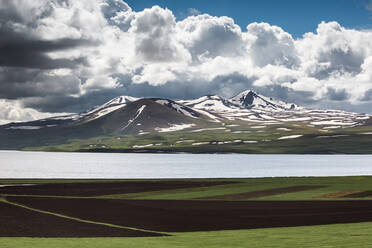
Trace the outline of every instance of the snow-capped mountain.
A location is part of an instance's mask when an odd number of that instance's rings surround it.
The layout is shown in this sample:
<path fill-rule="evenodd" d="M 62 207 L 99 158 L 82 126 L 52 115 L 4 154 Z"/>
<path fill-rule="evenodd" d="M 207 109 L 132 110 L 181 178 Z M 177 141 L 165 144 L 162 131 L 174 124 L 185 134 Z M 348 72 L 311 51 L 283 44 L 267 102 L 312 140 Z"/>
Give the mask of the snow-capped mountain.
<path fill-rule="evenodd" d="M 137 98 L 129 96 L 119 96 L 102 105 L 94 108 L 92 110 L 88 111 L 85 113 L 80 114 L 80 121 L 91 121 L 95 119 L 99 118 L 108 114 L 127 105 L 129 103 L 139 100 L 139 98 Z"/>
<path fill-rule="evenodd" d="M 264 125 L 268 125 L 292 122 L 301 122 L 311 126 L 316 126 L 333 128 L 350 127 L 358 125 L 362 125 L 364 121 L 369 119 L 372 116 L 365 114 L 352 113 L 338 110 L 321 110 L 302 107 L 292 103 L 288 103 L 278 100 L 266 97 L 251 90 L 247 90 L 240 93 L 229 99 L 226 99 L 216 95 L 210 96 L 205 96 L 192 100 L 182 100 L 178 102 L 192 108 L 197 111 L 205 111 L 211 119 L 221 121 L 241 121 L 249 123 L 259 123 Z"/>
<path fill-rule="evenodd" d="M 131 102 L 133 102 L 138 100 L 141 98 L 130 97 L 132 96 L 118 96 L 111 100 L 103 104 L 104 105 L 97 106 L 85 112 L 78 114 L 69 115 L 65 116 L 61 116 L 49 118 L 49 119 L 60 120 L 84 121 L 90 121 L 99 118 L 116 110 L 122 107 Z"/>
<path fill-rule="evenodd" d="M 28 140 L 28 146 L 32 145 L 36 136 L 41 139 L 42 144 L 65 142 L 70 139 L 82 139 L 94 137 L 111 135 L 159 133 L 179 131 L 188 132 L 202 132 L 206 131 L 225 132 L 250 133 L 252 129 L 258 132 L 264 132 L 266 128 L 272 127 L 278 131 L 291 131 L 297 127 L 306 128 L 311 128 L 317 132 L 323 132 L 366 125 L 372 122 L 371 115 L 354 113 L 337 110 L 327 110 L 311 109 L 263 96 L 251 90 L 246 90 L 229 99 L 214 95 L 209 95 L 190 100 L 176 100 L 153 98 L 138 98 L 127 96 L 119 96 L 101 105 L 83 113 L 57 117 L 22 123 L 11 123 L 0 127 L 0 140 L 5 140 L 6 148 L 22 146 L 27 147 L 24 143 Z M 301 137 L 299 133 L 290 137 Z M 18 141 L 20 136 L 24 141 Z M 237 127 L 233 130 L 228 127 Z M 291 125 L 295 128 L 287 128 Z M 13 143 L 17 145 L 7 145 Z"/>
<path fill-rule="evenodd" d="M 262 152 L 305 153 L 344 153 L 351 150 L 357 152 L 372 153 L 372 139 L 372 115 L 353 113 L 337 110 L 326 110 L 306 108 L 267 97 L 250 90 L 238 94 L 231 98 L 226 98 L 216 95 L 209 95 L 190 100 L 175 100 L 156 98 L 138 98 L 127 96 L 119 96 L 101 105 L 82 113 L 21 123 L 11 123 L 0 126 L 0 149 L 11 149 L 34 148 L 45 150 L 54 149 L 72 151 L 118 151 L 131 151 L 139 149 L 149 149 L 153 151 L 234 152 L 258 153 Z M 291 143 L 292 139 L 296 139 L 295 143 Z"/>
<path fill-rule="evenodd" d="M 275 111 L 290 110 L 294 110 L 299 108 L 297 105 L 288 103 L 263 96 L 251 90 L 246 91 L 242 92 L 229 99 L 226 99 L 220 96 L 216 95 L 211 95 L 203 96 L 197 99 L 191 100 L 180 100 L 176 102 L 183 104 L 192 108 L 198 109 L 202 109 L 206 111 L 221 112 L 228 112 L 245 109 L 256 109 Z"/>
<path fill-rule="evenodd" d="M 103 125 L 106 131 L 113 134 L 128 133 L 142 134 L 152 132 L 158 132 L 168 130 L 172 130 L 174 131 L 194 126 L 194 122 L 200 118 L 201 118 L 200 114 L 192 109 L 177 103 L 171 100 L 166 99 L 150 98 L 146 99 L 144 98 L 127 104 L 127 105 L 107 115 L 102 119 Z"/>

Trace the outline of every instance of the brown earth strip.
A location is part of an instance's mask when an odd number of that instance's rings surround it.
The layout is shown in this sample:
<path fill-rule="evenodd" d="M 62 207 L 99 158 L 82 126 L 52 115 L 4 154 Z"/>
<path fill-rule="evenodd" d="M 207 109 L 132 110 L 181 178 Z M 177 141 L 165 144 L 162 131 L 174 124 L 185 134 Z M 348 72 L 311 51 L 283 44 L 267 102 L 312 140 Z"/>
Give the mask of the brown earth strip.
<path fill-rule="evenodd" d="M 166 232 L 179 232 L 202 231 L 248 229 L 253 228 L 283 227 L 313 225 L 343 223 L 351 223 L 372 221 L 372 201 L 365 200 L 345 201 L 211 201 L 213 200 L 204 201 L 146 200 L 126 200 L 104 199 L 71 199 L 16 197 L 7 197 L 12 201 L 36 208 L 84 219 L 150 230 Z"/>
<path fill-rule="evenodd" d="M 0 237 L 135 237 L 156 236 L 160 236 L 159 234 L 123 229 L 106 226 L 85 223 L 36 212 L 2 202 L 0 202 Z"/>
<path fill-rule="evenodd" d="M 361 191 L 357 193 L 346 195 L 348 196 L 344 196 L 344 197 L 351 198 L 357 198 L 372 197 L 372 191 L 370 190 L 368 191 Z"/>
<path fill-rule="evenodd" d="M 242 193 L 236 194 L 225 195 L 208 197 L 199 198 L 197 199 L 201 199 L 226 200 L 241 200 L 255 198 L 269 196 L 278 195 L 288 193 L 293 193 L 308 190 L 316 189 L 324 187 L 325 186 L 302 185 L 304 186 L 294 186 L 281 188 L 277 188 L 265 190 L 249 192 Z"/>
<path fill-rule="evenodd" d="M 175 181 L 138 181 L 116 182 L 88 183 L 65 183 L 43 184 L 24 186 L 18 186 L 0 187 L 0 194 L 30 195 L 63 196 L 96 196 L 116 194 L 138 193 L 142 192 L 164 190 L 197 187 L 213 186 L 234 183 L 221 181 L 222 182 L 196 181 Z"/>
<path fill-rule="evenodd" d="M 338 192 L 326 194 L 319 195 L 314 197 L 315 198 L 337 198 L 348 197 L 349 195 L 361 192 L 362 191 L 340 191 L 342 192 Z"/>

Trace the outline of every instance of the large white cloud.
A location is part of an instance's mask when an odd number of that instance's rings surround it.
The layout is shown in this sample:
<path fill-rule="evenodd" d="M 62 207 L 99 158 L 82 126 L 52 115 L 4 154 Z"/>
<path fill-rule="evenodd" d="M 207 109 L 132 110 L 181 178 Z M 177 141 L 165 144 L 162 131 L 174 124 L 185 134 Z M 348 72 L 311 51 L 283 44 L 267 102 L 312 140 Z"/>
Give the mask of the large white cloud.
<path fill-rule="evenodd" d="M 264 23 L 252 23 L 242 30 L 230 17 L 219 17 L 196 13 L 178 22 L 171 10 L 157 6 L 137 12 L 122 0 L 13 0 L 15 1 L 0 1 L 0 99 L 12 99 L 13 108 L 22 112 L 22 103 L 44 111 L 65 112 L 71 104 L 81 104 L 81 108 L 98 103 L 103 100 L 121 94 L 167 97 L 197 97 L 202 94 L 215 93 L 228 96 L 246 88 L 254 88 L 264 93 L 301 104 L 312 104 L 342 108 L 349 105 L 356 111 L 365 109 L 365 103 L 372 101 L 372 31 L 348 29 L 335 22 L 321 22 L 315 31 L 296 39 L 279 27 Z M 15 118 L 9 116 L 9 106 L 0 119 L 33 119 L 25 114 L 20 114 Z M 2 105 L 10 106 L 8 101 L 3 100 Z"/>
<path fill-rule="evenodd" d="M 331 22 L 327 23 L 323 22 L 318 27 L 316 33 L 308 33 L 304 35 L 303 39 L 299 39 L 296 43 L 296 46 L 300 53 L 304 69 L 309 75 L 321 79 L 329 77 L 333 74 L 340 75 L 350 73 L 355 75 L 361 72 L 361 66 L 364 62 L 365 58 L 371 55 L 372 49 L 372 32 L 347 29 L 343 28 L 337 22 Z"/>
<path fill-rule="evenodd" d="M 284 31 L 279 27 L 275 26 L 272 26 L 267 23 L 252 23 L 247 26 L 247 31 L 245 34 L 247 41 L 248 52 L 251 57 L 255 63 L 258 67 L 262 67 L 268 65 L 268 64 L 289 67 L 295 67 L 298 63 L 298 56 L 294 42 L 292 36 L 288 33 Z"/>
<path fill-rule="evenodd" d="M 207 57 L 226 56 L 224 57 L 241 56 L 244 52 L 244 44 L 241 30 L 239 26 L 234 23 L 233 19 L 226 17 L 214 17 L 204 13 L 203 15 L 191 16 L 177 23 L 177 34 L 178 38 L 182 43 L 194 57 L 194 59 L 200 60 L 203 57 Z"/>
<path fill-rule="evenodd" d="M 176 33 L 176 23 L 174 15 L 170 10 L 161 8 L 157 6 L 155 6 L 150 9 L 146 9 L 142 12 L 136 13 L 135 17 L 131 23 L 131 28 L 128 30 L 135 36 L 135 50 L 137 55 L 144 63 L 149 62 L 175 62 L 185 60 L 187 60 L 189 56 L 188 51 L 177 41 L 175 33 Z"/>
<path fill-rule="evenodd" d="M 26 108 L 19 103 L 19 102 L 0 99 L 0 125 L 5 124 L 10 122 L 31 121 L 44 118 L 50 117 L 55 115 L 56 114 L 48 113 L 44 112 L 44 113 L 37 111 L 31 108 Z M 65 114 L 67 113 L 62 113 Z"/>
<path fill-rule="evenodd" d="M 130 23 L 132 19 L 133 21 L 134 16 L 134 12 L 132 10 L 129 5 L 121 0 L 108 0 L 101 2 L 101 6 L 104 16 L 110 25 L 117 25 L 121 30 L 126 31 L 130 28 Z"/>

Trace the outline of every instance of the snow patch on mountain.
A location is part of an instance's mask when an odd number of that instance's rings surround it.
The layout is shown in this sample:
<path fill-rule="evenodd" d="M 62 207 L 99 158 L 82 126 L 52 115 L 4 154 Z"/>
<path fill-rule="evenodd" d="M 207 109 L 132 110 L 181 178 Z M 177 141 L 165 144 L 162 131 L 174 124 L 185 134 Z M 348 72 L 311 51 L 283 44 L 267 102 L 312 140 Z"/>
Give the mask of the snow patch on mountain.
<path fill-rule="evenodd" d="M 94 113 L 100 112 L 103 110 L 107 109 L 108 110 L 104 113 L 107 114 L 111 112 L 110 109 L 116 110 L 117 109 L 124 106 L 128 103 L 136 101 L 140 99 L 141 98 L 137 98 L 129 96 L 119 96 L 107 102 L 100 106 L 96 107 L 91 110 L 87 112 L 82 114 L 82 115 L 87 116 L 85 115 L 90 115 Z"/>
<path fill-rule="evenodd" d="M 194 124 L 173 124 L 168 127 L 164 128 L 155 128 L 156 131 L 161 132 L 170 132 L 179 131 L 185 129 L 190 128 L 196 125 Z"/>
<path fill-rule="evenodd" d="M 288 135 L 290 136 L 285 136 L 278 138 L 278 140 L 293 139 L 298 138 L 304 136 L 302 135 Z"/>
<path fill-rule="evenodd" d="M 233 104 L 226 99 L 223 98 L 219 96 L 213 95 L 209 95 L 211 96 L 204 96 L 197 99 L 191 100 L 181 100 L 176 102 L 178 102 L 192 108 L 196 109 L 200 109 L 208 111 L 217 112 L 229 112 L 233 109 L 238 109 L 238 107 L 234 106 L 233 105 Z"/>
<path fill-rule="evenodd" d="M 226 128 L 224 127 L 220 127 L 218 128 L 206 128 L 194 130 L 190 131 L 193 132 L 200 132 L 205 131 L 220 130 L 226 130 Z"/>
<path fill-rule="evenodd" d="M 195 111 L 200 113 L 201 114 L 206 116 L 212 120 L 214 122 L 216 122 L 221 123 L 221 122 L 220 118 L 215 115 L 212 114 L 206 111 L 199 109 L 194 109 Z"/>
<path fill-rule="evenodd" d="M 100 106 L 99 108 L 105 108 L 109 106 L 121 104 L 125 104 L 131 102 L 137 101 L 138 100 L 142 98 L 138 98 L 129 96 L 119 96 L 115 98 Z"/>
<path fill-rule="evenodd" d="M 9 129 L 18 130 L 37 130 L 42 128 L 44 127 L 38 126 L 11 126 L 13 127 L 5 128 L 9 130 Z"/>
<path fill-rule="evenodd" d="M 135 145 L 131 147 L 135 149 L 144 148 L 151 147 L 154 145 L 152 144 L 148 144 L 146 145 Z"/>
<path fill-rule="evenodd" d="M 130 126 L 141 114 L 144 109 L 145 109 L 146 105 L 142 105 L 137 111 L 135 117 L 129 120 L 125 126 L 120 129 L 123 130 Z"/>
<path fill-rule="evenodd" d="M 120 104 L 118 105 L 110 106 L 103 108 L 99 109 L 96 111 L 89 113 L 88 113 L 84 116 L 87 116 L 86 120 L 92 121 L 93 120 L 100 118 L 125 106 L 125 104 Z"/>
<path fill-rule="evenodd" d="M 292 131 L 292 129 L 284 128 L 278 128 L 275 130 L 282 131 Z"/>
<path fill-rule="evenodd" d="M 181 104 L 177 103 L 177 102 L 165 99 L 158 99 L 160 100 L 156 100 L 156 102 L 162 105 L 169 107 L 182 114 L 192 118 L 197 118 L 199 117 L 197 112 L 194 110 Z"/>

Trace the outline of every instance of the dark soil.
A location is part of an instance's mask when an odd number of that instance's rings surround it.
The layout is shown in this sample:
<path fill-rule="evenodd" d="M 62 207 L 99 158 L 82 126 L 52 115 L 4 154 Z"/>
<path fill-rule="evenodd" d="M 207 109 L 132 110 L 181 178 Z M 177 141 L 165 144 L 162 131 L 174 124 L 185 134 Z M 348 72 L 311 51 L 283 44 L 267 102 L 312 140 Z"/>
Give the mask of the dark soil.
<path fill-rule="evenodd" d="M 206 199 L 225 200 L 241 200 L 261 197 L 270 196 L 288 193 L 293 193 L 308 190 L 316 189 L 324 187 L 325 186 L 311 186 L 306 185 L 302 186 L 295 186 L 282 188 L 278 188 L 259 191 L 250 192 L 235 194 L 208 197 L 200 198 L 201 199 Z"/>
<path fill-rule="evenodd" d="M 342 197 L 344 198 L 349 197 L 347 196 L 354 194 L 362 192 L 360 191 L 355 190 L 353 191 L 344 191 L 336 192 L 325 194 L 320 195 L 313 197 L 316 198 L 342 198 Z"/>
<path fill-rule="evenodd" d="M 372 197 L 372 191 L 362 191 L 360 192 L 359 192 L 351 194 L 346 195 L 343 197 L 352 198 L 357 198 Z"/>
<path fill-rule="evenodd" d="M 8 197 L 10 200 L 41 209 L 81 218 L 97 221 L 158 231 L 179 232 L 245 229 L 256 228 L 283 227 L 313 225 L 341 223 L 351 223 L 372 221 L 372 201 L 285 201 L 198 201 L 152 200 L 79 199 L 64 199 L 21 197 Z"/>
<path fill-rule="evenodd" d="M 96 196 L 116 194 L 136 193 L 149 191 L 153 191 L 175 189 L 195 187 L 199 187 L 221 185 L 233 182 L 227 182 L 189 181 L 180 181 L 138 181 L 116 182 L 88 183 L 66 183 L 46 184 L 42 184 L 26 186 L 18 186 L 0 187 L 0 194 L 35 195 L 64 196 Z"/>
<path fill-rule="evenodd" d="M 155 236 L 159 236 L 158 234 L 115 228 L 98 225 L 79 222 L 36 212 L 12 205 L 6 203 L 0 202 L 0 237 L 132 237 Z"/>

